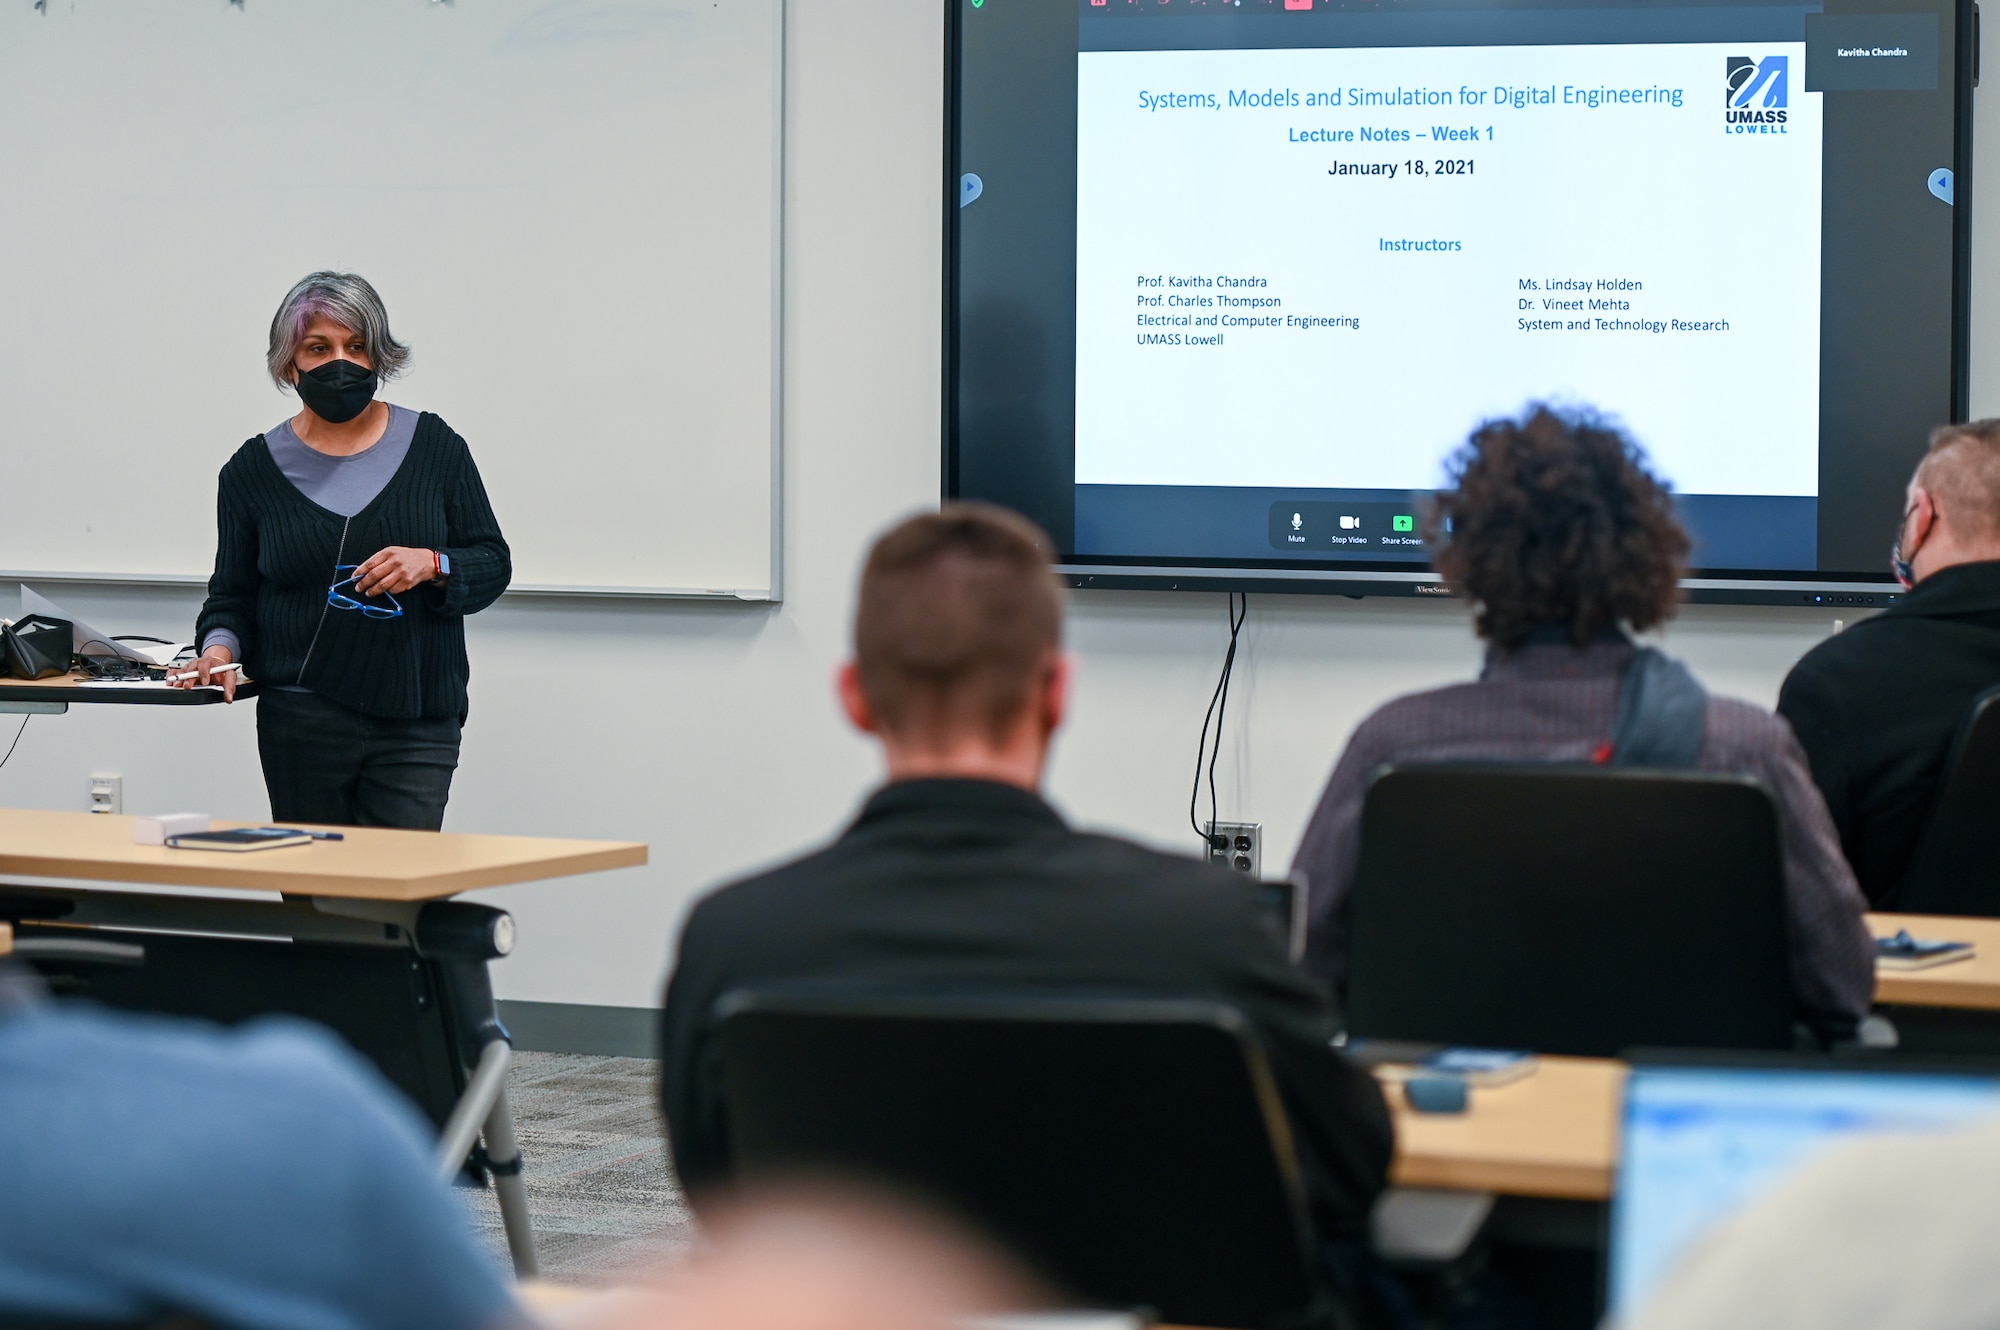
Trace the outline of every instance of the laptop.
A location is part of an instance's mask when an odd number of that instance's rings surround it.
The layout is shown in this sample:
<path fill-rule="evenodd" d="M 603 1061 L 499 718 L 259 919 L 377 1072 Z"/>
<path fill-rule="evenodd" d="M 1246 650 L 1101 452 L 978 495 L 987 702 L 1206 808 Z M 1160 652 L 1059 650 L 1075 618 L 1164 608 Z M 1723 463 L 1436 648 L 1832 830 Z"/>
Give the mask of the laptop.
<path fill-rule="evenodd" d="M 1635 1066 L 1627 1085 L 1608 1251 L 1607 1311 L 1613 1320 L 1628 1321 L 1703 1231 L 1757 1200 L 1802 1165 L 1849 1140 L 1868 1134 L 1948 1129 L 2000 1114 L 2000 1071 L 1916 1071 L 1757 1064 Z"/>

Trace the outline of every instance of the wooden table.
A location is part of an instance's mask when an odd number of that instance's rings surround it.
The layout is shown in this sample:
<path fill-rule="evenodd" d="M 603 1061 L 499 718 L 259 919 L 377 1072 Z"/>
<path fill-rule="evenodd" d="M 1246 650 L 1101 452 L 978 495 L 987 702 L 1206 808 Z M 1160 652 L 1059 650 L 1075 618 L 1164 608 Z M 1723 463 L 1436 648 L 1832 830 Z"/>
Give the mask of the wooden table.
<path fill-rule="evenodd" d="M 377 828 L 335 827 L 345 839 L 246 853 L 184 850 L 134 844 L 132 816 L 0 809 L 0 873 L 52 878 L 231 888 L 331 899 L 420 902 L 478 889 L 646 864 L 648 847 L 640 843 L 438 833 Z M 256 824 L 216 822 L 217 829 Z"/>
<path fill-rule="evenodd" d="M 71 703 L 171 706 L 206 706 L 224 703 L 221 687 L 178 689 L 163 682 L 107 685 L 93 680 L 85 672 L 75 671 L 68 675 L 35 680 L 0 678 L 0 714 L 63 714 Z M 238 685 L 236 697 L 239 702 L 257 696 L 256 682 L 245 680 Z"/>
<path fill-rule="evenodd" d="M 145 959 L 136 969 L 83 963 L 64 975 L 68 983 L 108 1004 L 232 1022 L 277 1011 L 319 1021 L 369 1057 L 441 1126 L 478 1124 L 485 1139 L 481 1166 L 492 1171 L 518 1273 L 534 1275 L 535 1259 L 504 1077 L 507 1037 L 493 998 L 486 962 L 511 950 L 514 925 L 503 910 L 445 899 L 469 890 L 644 865 L 649 855 L 644 844 L 344 827 L 342 839 L 243 854 L 135 845 L 133 816 L 0 809 L 0 873 L 44 879 L 33 886 L 0 882 L 0 920 L 15 924 L 20 940 L 113 942 Z M 223 889 L 202 894 L 120 891 L 115 883 Z"/>
<path fill-rule="evenodd" d="M 1885 1004 L 2000 1012 L 2000 919 L 1884 914 L 1869 914 L 1869 926 L 1877 937 L 1891 936 L 1903 929 L 1918 938 L 1973 942 L 1976 948 L 1973 958 L 1924 970 L 1877 972 L 1876 1002 Z"/>
<path fill-rule="evenodd" d="M 1397 1143 L 1390 1178 L 1395 1185 L 1484 1191 L 1559 1199 L 1601 1201 L 1610 1198 L 1617 1157 L 1619 1116 L 1626 1068 L 1614 1060 L 1542 1056 L 1533 1074 L 1505 1086 L 1472 1089 L 1470 1108 L 1463 1114 L 1420 1114 L 1406 1107 L 1400 1086 L 1384 1085 L 1394 1115 Z"/>

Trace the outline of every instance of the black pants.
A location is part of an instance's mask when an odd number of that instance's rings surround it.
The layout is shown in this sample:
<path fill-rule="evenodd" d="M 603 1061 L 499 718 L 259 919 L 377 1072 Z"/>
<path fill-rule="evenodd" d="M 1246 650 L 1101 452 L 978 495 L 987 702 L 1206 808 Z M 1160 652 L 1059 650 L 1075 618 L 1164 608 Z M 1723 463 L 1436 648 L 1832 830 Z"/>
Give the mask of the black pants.
<path fill-rule="evenodd" d="M 403 719 L 370 717 L 310 692 L 270 689 L 257 700 L 258 746 L 274 821 L 440 830 L 459 753 L 462 717 Z"/>

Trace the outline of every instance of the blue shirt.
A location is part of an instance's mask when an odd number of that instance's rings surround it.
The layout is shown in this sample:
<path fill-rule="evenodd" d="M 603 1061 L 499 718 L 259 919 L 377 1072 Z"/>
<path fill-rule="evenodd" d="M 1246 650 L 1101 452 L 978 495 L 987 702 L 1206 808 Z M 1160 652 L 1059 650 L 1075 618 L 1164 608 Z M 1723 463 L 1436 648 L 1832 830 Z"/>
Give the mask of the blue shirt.
<path fill-rule="evenodd" d="M 222 1326 L 277 1330 L 486 1330 L 524 1322 L 494 1262 L 475 1241 L 461 1207 L 433 1173 L 430 1130 L 369 1066 L 323 1030 L 291 1019 L 269 1018 L 229 1030 L 186 1021 L 112 1013 L 82 1003 L 0 1007 L 0 1313 L 121 1322 L 179 1312 Z"/>

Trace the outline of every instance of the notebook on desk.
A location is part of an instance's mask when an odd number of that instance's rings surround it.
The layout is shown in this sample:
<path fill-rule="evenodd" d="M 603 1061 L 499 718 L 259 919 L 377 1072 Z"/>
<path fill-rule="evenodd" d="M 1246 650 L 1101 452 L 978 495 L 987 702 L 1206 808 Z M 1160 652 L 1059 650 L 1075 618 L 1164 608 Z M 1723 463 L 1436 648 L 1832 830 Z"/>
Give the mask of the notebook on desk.
<path fill-rule="evenodd" d="M 1694 1241 L 1712 1225 L 1744 1209 L 1806 1163 L 1843 1142 L 1866 1134 L 1946 1129 L 2000 1113 L 2000 1069 L 1986 1074 L 1790 1065 L 1744 1061 L 1721 1065 L 1635 1065 L 1627 1085 L 1608 1254 L 1607 1313 L 1615 1321 L 1628 1320 Z"/>
<path fill-rule="evenodd" d="M 311 844 L 315 838 L 311 833 L 289 828 L 273 827 L 248 827 L 216 831 L 206 831 L 167 836 L 163 842 L 168 848 L 190 850 L 239 853 Z"/>
<path fill-rule="evenodd" d="M 1915 938 L 1905 929 L 1890 937 L 1875 939 L 1878 969 L 1903 971 L 1925 969 L 1971 958 L 1975 953 L 1974 943 L 1960 941 Z"/>

